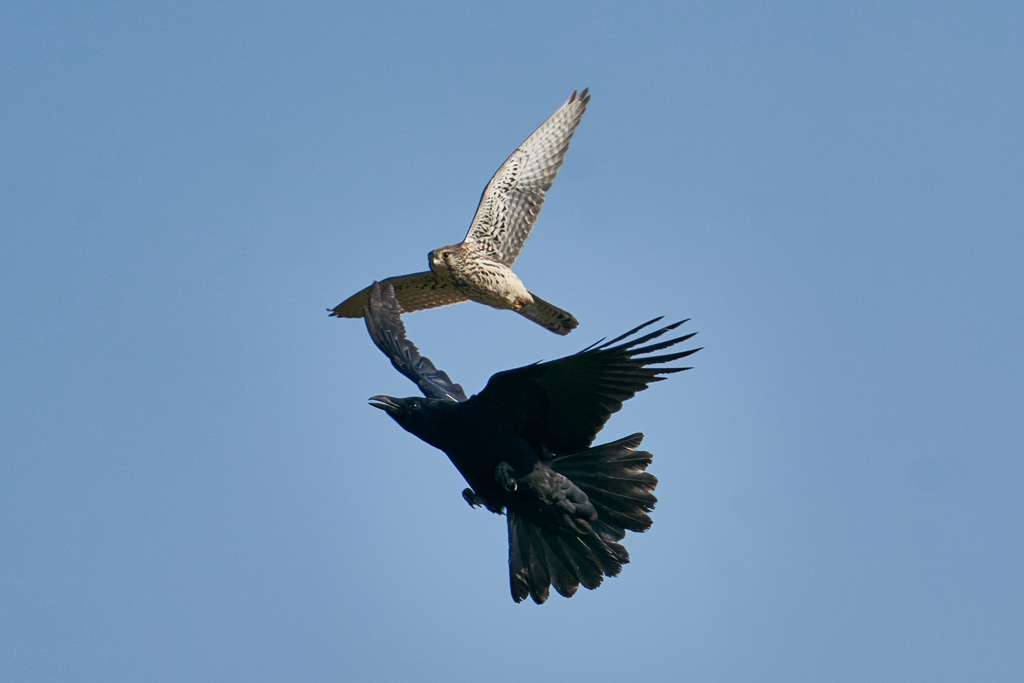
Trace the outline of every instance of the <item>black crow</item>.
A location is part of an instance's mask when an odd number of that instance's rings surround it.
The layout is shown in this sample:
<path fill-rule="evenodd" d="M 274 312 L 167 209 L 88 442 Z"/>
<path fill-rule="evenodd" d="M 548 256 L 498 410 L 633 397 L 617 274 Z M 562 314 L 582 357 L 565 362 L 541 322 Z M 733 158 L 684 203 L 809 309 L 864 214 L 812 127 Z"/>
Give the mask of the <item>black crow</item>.
<path fill-rule="evenodd" d="M 516 603 L 530 596 L 538 605 L 547 599 L 550 585 L 567 598 L 581 586 L 594 590 L 606 576 L 616 576 L 629 557 L 621 543 L 626 531 L 643 532 L 651 526 L 649 514 L 657 500 L 653 493 L 658 479 L 645 471 L 653 456 L 637 449 L 643 437 L 640 433 L 591 449 L 592 442 L 612 413 L 617 412 L 625 401 L 667 375 L 690 368 L 652 367 L 684 358 L 700 349 L 650 355 L 692 338 L 695 333 L 649 344 L 686 320 L 625 340 L 661 319 L 652 320 L 608 342 L 599 342 L 576 354 L 550 362 L 538 363 L 492 375 L 484 390 L 470 398 L 406 339 L 400 306 L 391 287 L 373 283 L 364 316 L 371 337 L 399 371 L 418 385 L 426 398 L 370 397 L 370 404 L 387 412 L 401 427 L 446 453 L 470 486 L 462 492 L 470 506 L 481 506 L 507 517 L 511 592 Z"/>

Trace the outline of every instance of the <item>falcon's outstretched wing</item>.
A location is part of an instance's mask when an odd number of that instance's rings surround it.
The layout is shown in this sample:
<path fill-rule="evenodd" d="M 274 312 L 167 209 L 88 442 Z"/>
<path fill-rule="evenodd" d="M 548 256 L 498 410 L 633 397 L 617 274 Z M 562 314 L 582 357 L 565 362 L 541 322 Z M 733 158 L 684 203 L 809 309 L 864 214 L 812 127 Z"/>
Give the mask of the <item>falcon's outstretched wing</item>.
<path fill-rule="evenodd" d="M 498 407 L 502 414 L 514 415 L 517 427 L 527 440 L 546 448 L 555 455 L 564 455 L 588 448 L 609 417 L 620 409 L 624 402 L 652 383 L 664 379 L 664 375 L 689 369 L 676 367 L 647 367 L 675 361 L 695 353 L 699 348 L 656 355 L 648 355 L 692 338 L 696 333 L 648 344 L 653 340 L 683 324 L 685 320 L 655 330 L 628 341 L 624 340 L 661 319 L 656 318 L 610 341 L 596 344 L 572 356 L 497 373 L 491 377 L 484 389 L 470 400 Z"/>
<path fill-rule="evenodd" d="M 515 262 L 541 210 L 546 191 L 550 188 L 562 164 L 572 136 L 590 100 L 587 88 L 577 96 L 576 92 L 515 151 L 497 171 L 484 190 L 476 213 L 464 241 L 478 246 L 491 258 L 510 266 Z"/>
<path fill-rule="evenodd" d="M 406 338 L 404 325 L 401 320 L 401 308 L 391 285 L 374 282 L 368 289 L 367 303 L 363 314 L 368 332 L 376 346 L 386 355 L 397 370 L 415 383 L 428 398 L 446 399 L 457 402 L 466 401 L 466 396 L 461 386 L 452 382 L 446 373 L 436 368 L 429 359 L 420 355 L 415 345 Z"/>
<path fill-rule="evenodd" d="M 402 312 L 410 312 L 445 306 L 467 301 L 467 297 L 461 294 L 454 286 L 439 279 L 430 271 L 386 278 L 379 284 L 392 286 Z M 372 284 L 350 297 L 330 311 L 330 316 L 354 318 L 363 317 L 364 309 L 368 304 Z"/>

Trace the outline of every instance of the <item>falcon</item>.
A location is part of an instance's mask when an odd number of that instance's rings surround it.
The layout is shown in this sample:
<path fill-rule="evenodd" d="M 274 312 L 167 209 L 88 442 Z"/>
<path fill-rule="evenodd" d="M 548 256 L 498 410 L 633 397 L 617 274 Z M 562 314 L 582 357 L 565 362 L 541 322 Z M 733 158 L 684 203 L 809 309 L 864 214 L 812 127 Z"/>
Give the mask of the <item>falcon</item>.
<path fill-rule="evenodd" d="M 595 590 L 606 576 L 617 576 L 630 557 L 621 543 L 626 531 L 642 532 L 651 527 L 657 479 L 646 470 L 653 456 L 638 449 L 644 435 L 639 433 L 599 446 L 591 445 L 607 420 L 630 398 L 667 375 L 690 368 L 665 365 L 699 351 L 669 349 L 693 337 L 693 333 L 665 340 L 657 339 L 686 321 L 650 329 L 656 318 L 608 342 L 599 342 L 576 354 L 553 361 L 529 365 L 493 375 L 481 392 L 467 399 L 464 390 L 408 342 L 392 287 L 372 284 L 364 317 L 371 339 L 399 371 L 418 386 L 426 398 L 370 397 L 370 404 L 386 412 L 402 428 L 445 453 L 470 485 L 462 494 L 471 507 L 480 506 L 507 517 L 510 587 L 516 603 L 530 596 L 538 605 L 548 598 L 551 585 L 560 594 L 570 598 L 581 586 Z"/>
<path fill-rule="evenodd" d="M 423 310 L 471 300 L 499 309 L 509 309 L 560 335 L 568 334 L 579 322 L 569 313 L 547 302 L 528 290 L 512 268 L 541 211 L 546 191 L 550 189 L 564 159 L 572 137 L 590 100 L 587 88 L 580 93 L 576 92 L 505 161 L 486 186 L 466 236 L 461 243 L 435 249 L 428 254 L 429 271 L 387 278 L 381 282 L 393 288 L 402 312 Z M 362 317 L 369 298 L 370 286 L 349 298 L 330 311 L 330 316 L 356 318 Z"/>

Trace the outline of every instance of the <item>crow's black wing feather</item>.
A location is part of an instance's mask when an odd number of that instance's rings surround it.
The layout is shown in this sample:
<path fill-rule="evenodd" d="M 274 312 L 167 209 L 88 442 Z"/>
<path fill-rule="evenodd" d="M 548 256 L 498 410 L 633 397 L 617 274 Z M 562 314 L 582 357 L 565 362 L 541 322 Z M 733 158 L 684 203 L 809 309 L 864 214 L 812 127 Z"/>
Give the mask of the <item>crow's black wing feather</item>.
<path fill-rule="evenodd" d="M 378 348 L 386 355 L 397 370 L 416 384 L 426 397 L 451 400 L 457 402 L 466 401 L 466 396 L 461 386 L 452 382 L 446 373 L 436 368 L 428 358 L 421 356 L 414 344 L 406 338 L 404 325 L 401 320 L 401 307 L 396 299 L 393 287 L 389 284 L 382 288 L 378 282 L 374 282 L 370 288 L 368 304 L 364 310 L 364 318 L 370 337 Z"/>
<path fill-rule="evenodd" d="M 695 333 L 653 343 L 648 343 L 685 322 L 681 321 L 624 341 L 646 327 L 658 322 L 659 318 L 650 321 L 611 341 L 598 343 L 576 354 L 558 360 L 535 364 L 494 374 L 484 389 L 473 399 L 489 405 L 493 413 L 505 415 L 512 420 L 516 429 L 535 445 L 544 446 L 555 455 L 571 453 L 588 447 L 611 415 L 621 409 L 623 403 L 653 382 L 664 379 L 664 375 L 688 369 L 677 367 L 647 367 L 675 361 L 695 353 L 698 349 L 650 355 L 691 338 Z"/>

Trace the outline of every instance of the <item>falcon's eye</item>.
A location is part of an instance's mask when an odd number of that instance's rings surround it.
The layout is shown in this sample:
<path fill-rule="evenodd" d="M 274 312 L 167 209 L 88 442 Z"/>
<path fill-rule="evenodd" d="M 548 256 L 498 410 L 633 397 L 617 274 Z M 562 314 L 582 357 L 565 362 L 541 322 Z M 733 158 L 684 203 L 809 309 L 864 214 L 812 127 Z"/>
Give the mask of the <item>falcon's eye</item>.
<path fill-rule="evenodd" d="M 448 260 L 450 256 L 450 252 L 445 251 L 447 252 L 442 252 L 442 258 L 445 258 L 443 259 Z"/>

